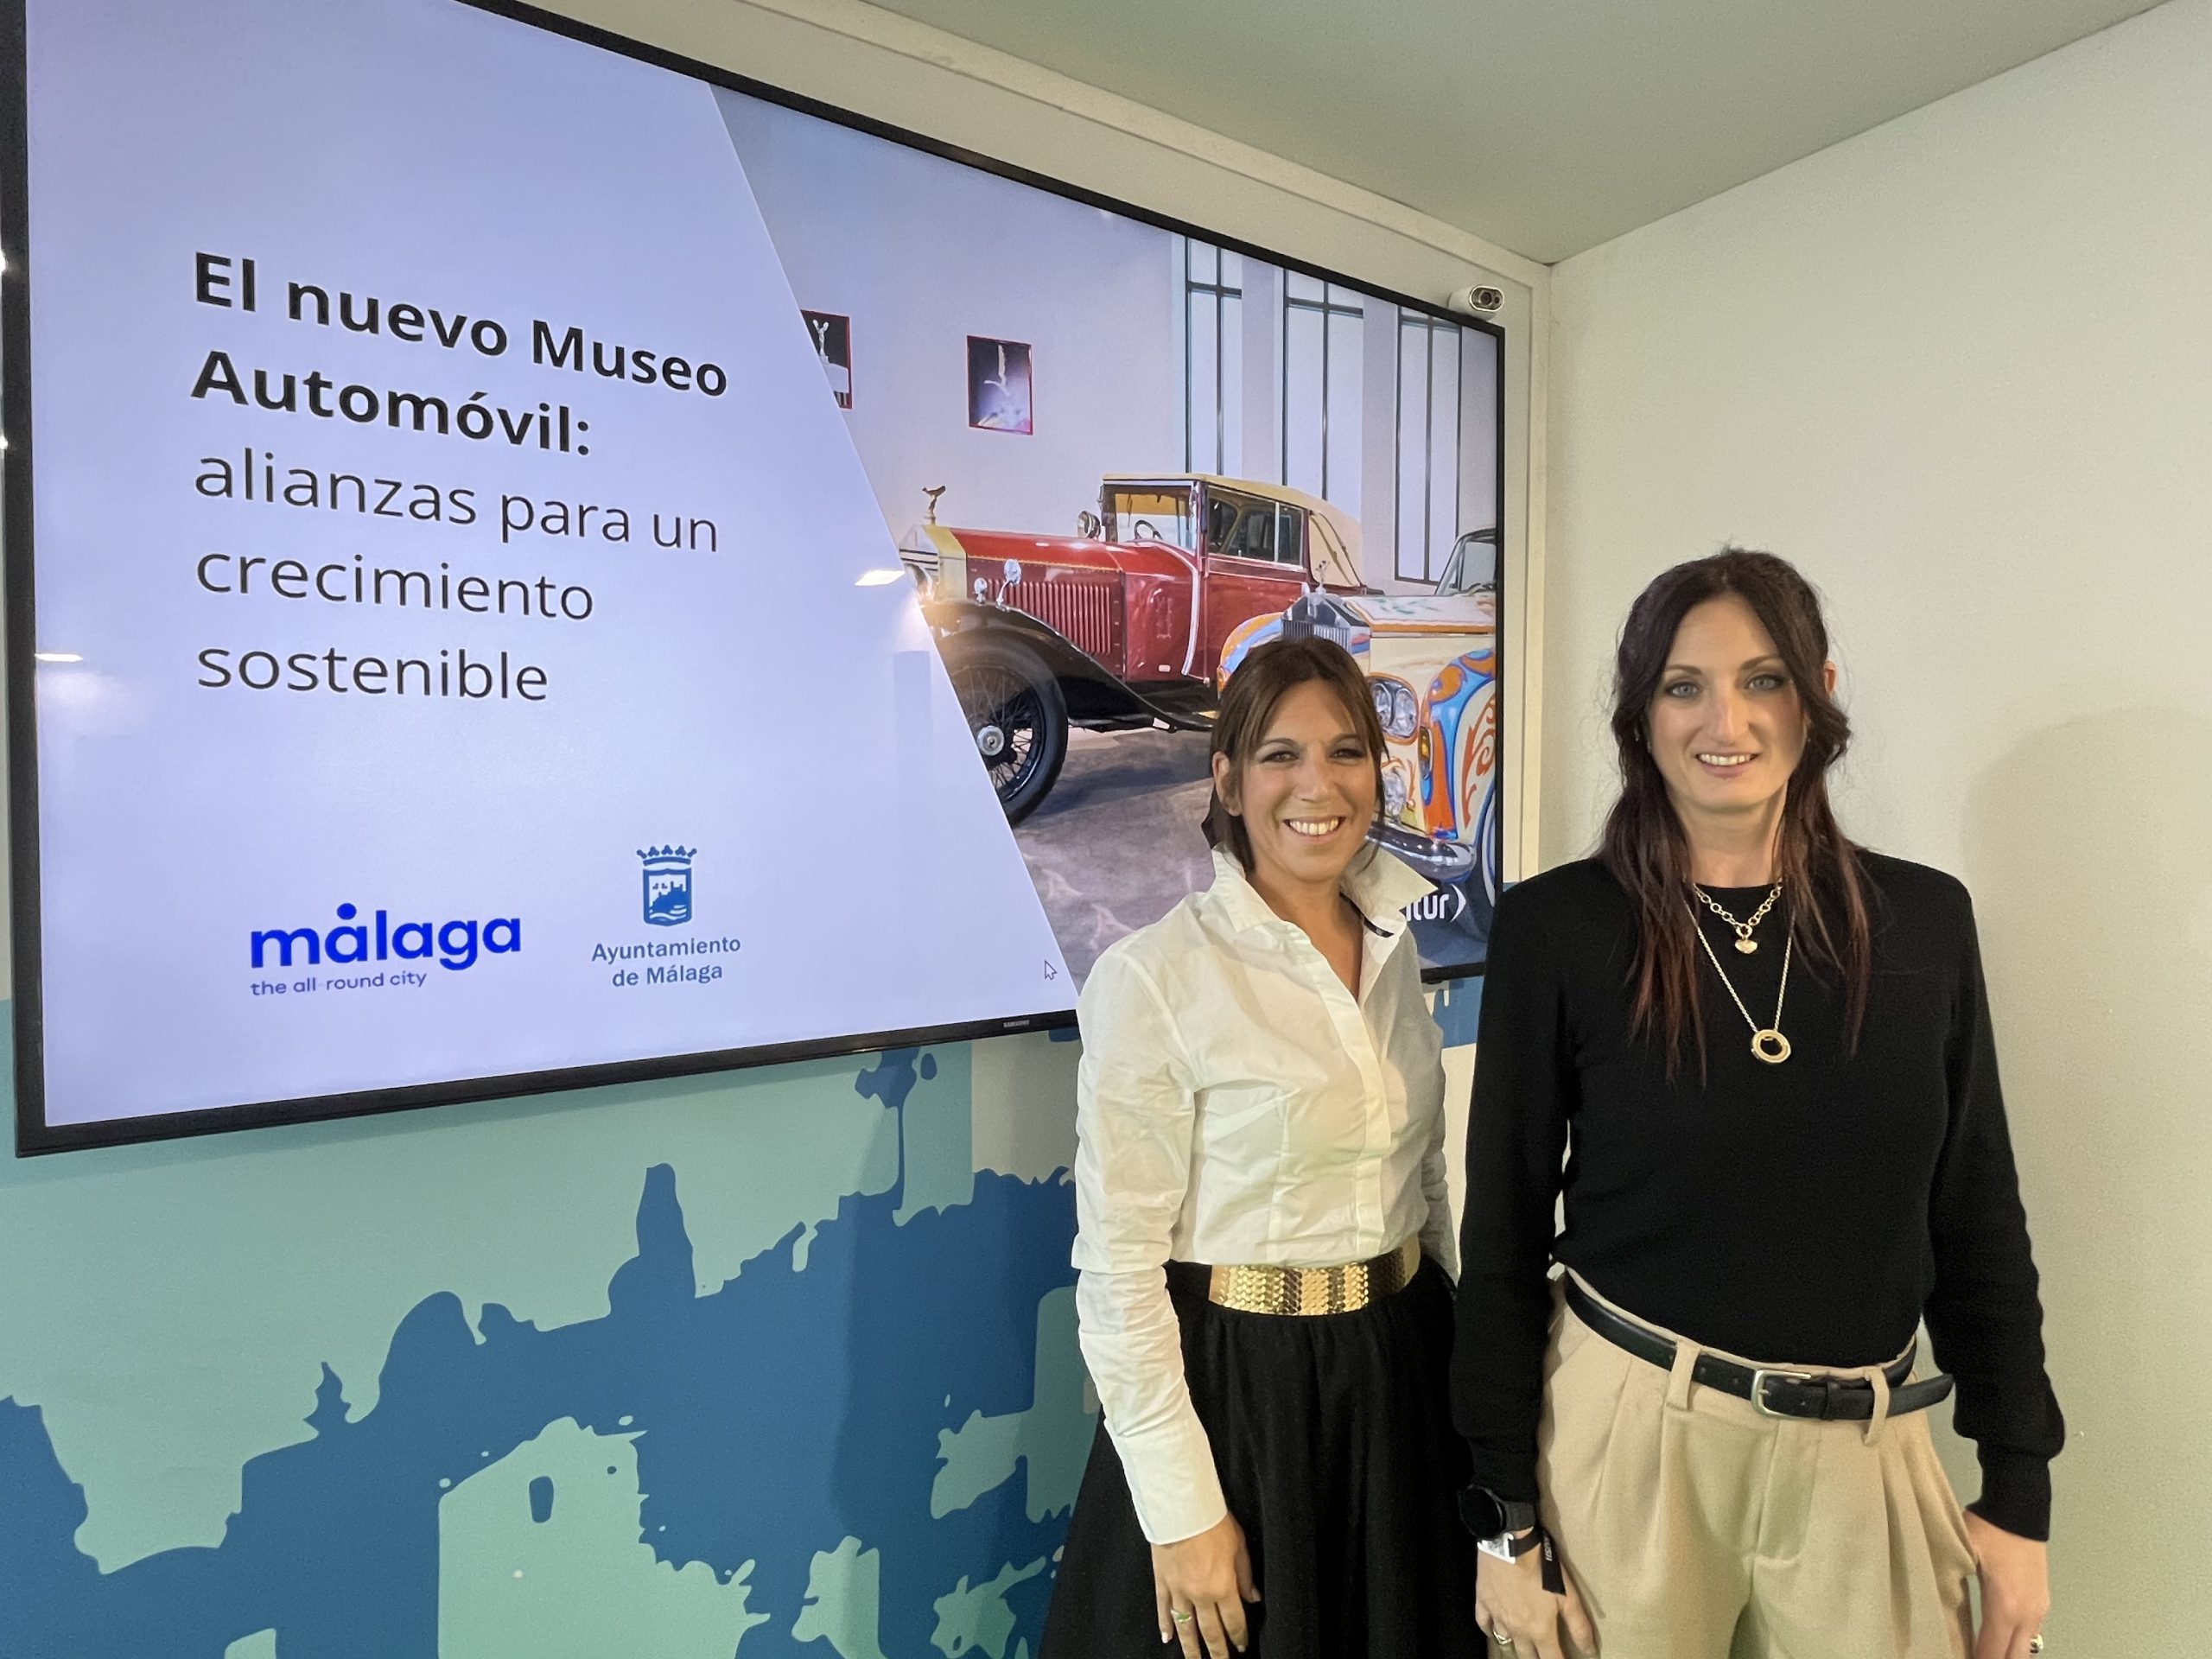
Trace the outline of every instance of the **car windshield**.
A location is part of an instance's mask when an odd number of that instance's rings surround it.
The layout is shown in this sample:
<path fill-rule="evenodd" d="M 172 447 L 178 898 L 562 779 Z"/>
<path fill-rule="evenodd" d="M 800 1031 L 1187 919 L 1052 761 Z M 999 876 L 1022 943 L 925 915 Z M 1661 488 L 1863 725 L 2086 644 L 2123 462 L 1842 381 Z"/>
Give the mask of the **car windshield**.
<path fill-rule="evenodd" d="M 1109 540 L 1122 543 L 1159 538 L 1191 551 L 1197 548 L 1188 487 L 1109 486 L 1103 493 L 1104 532 Z"/>
<path fill-rule="evenodd" d="M 1497 561 L 1497 532 L 1492 529 L 1464 533 L 1456 543 L 1436 591 L 1439 596 L 1461 594 L 1496 586 Z"/>

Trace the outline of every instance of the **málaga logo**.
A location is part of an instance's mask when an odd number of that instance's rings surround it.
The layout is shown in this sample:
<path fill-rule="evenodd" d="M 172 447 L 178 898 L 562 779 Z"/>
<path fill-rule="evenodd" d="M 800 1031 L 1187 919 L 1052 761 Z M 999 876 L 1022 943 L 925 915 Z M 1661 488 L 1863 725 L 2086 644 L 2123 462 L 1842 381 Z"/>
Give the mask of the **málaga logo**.
<path fill-rule="evenodd" d="M 321 931 L 312 927 L 254 930 L 249 938 L 252 968 L 312 964 L 435 959 L 447 969 L 462 971 L 477 963 L 480 953 L 512 954 L 522 949 L 518 918 L 431 921 L 406 919 L 393 923 L 390 911 L 378 908 L 372 922 L 359 921 L 358 906 L 346 902 L 335 907 L 339 925 Z"/>
<path fill-rule="evenodd" d="M 692 861 L 697 849 L 671 845 L 638 851 L 643 864 L 643 919 L 651 925 L 672 926 L 688 923 L 692 918 Z"/>

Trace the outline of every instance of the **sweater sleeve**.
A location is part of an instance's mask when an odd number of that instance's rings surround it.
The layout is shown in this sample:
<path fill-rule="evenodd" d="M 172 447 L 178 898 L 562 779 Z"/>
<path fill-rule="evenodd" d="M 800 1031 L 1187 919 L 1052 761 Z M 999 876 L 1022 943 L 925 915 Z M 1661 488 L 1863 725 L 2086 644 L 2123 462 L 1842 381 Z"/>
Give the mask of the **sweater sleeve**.
<path fill-rule="evenodd" d="M 1560 978 L 1532 891 L 1516 887 L 1501 899 L 1489 944 L 1468 1132 L 1452 1395 L 1454 1421 L 1471 1447 L 1474 1483 L 1512 1501 L 1536 1498 L 1536 1445 L 1551 1302 L 1548 1281 L 1563 1154 L 1578 1087 Z"/>
<path fill-rule="evenodd" d="M 2051 1461 L 2064 1443 L 2064 1421 L 2046 1373 L 2038 1286 L 2000 1090 L 1986 991 L 1971 905 L 1961 888 L 1958 893 L 1961 945 L 1947 1056 L 1951 1121 L 1931 1195 L 1930 1231 L 1936 1280 L 1924 1312 L 1936 1363 L 1957 1379 L 1955 1427 L 1977 1444 L 1983 1479 L 1981 1493 L 1970 1508 L 2004 1530 L 2038 1541 L 2049 1537 Z"/>

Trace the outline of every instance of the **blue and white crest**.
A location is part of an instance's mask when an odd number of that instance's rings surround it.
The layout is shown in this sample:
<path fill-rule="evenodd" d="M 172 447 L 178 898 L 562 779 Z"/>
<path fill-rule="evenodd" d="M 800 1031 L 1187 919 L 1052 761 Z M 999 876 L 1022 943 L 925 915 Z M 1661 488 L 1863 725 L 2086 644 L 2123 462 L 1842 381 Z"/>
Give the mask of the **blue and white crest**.
<path fill-rule="evenodd" d="M 643 864 L 643 920 L 651 925 L 671 926 L 687 923 L 692 917 L 692 861 L 696 849 L 671 845 L 638 851 Z"/>

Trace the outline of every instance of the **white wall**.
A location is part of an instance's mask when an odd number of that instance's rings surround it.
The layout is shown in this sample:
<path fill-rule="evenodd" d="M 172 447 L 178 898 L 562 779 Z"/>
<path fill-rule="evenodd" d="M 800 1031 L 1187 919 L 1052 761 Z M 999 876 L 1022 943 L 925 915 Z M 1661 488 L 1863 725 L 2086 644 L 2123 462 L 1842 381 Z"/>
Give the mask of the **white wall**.
<path fill-rule="evenodd" d="M 851 319 L 855 399 L 846 420 L 895 537 L 925 518 L 925 486 L 947 486 L 939 516 L 949 524 L 1067 534 L 1078 511 L 1097 509 L 1101 473 L 1180 469 L 1181 354 L 1175 335 L 1178 302 L 1171 233 L 847 128 L 732 93 L 721 100 L 737 150 L 801 306 Z M 970 334 L 1031 345 L 1033 434 L 978 430 L 967 424 L 967 340 Z"/>
<path fill-rule="evenodd" d="M 1827 593 L 1857 740 L 1841 796 L 1847 829 L 1876 846 L 1957 872 L 1975 892 L 2027 1204 L 2044 1277 L 2054 1375 L 2074 1433 L 2056 1474 L 2053 1652 L 2097 1657 L 2200 1651 L 2212 1601 L 2212 3 L 2174 3 L 1568 262 L 1555 269 L 1544 864 L 1586 851 L 1612 781 L 1601 721 L 1613 633 L 1634 592 L 1662 567 L 1736 538 L 1795 558 Z"/>

